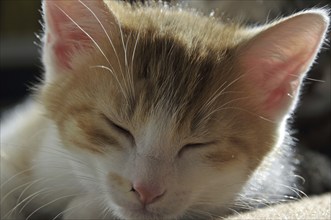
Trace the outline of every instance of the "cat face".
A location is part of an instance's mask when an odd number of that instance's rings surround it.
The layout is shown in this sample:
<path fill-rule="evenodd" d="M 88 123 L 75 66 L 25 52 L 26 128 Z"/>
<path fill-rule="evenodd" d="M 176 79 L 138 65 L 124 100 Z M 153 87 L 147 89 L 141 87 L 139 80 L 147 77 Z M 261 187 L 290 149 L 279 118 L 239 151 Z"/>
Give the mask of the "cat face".
<path fill-rule="evenodd" d="M 79 180 L 88 192 L 93 192 L 115 216 L 126 218 L 175 218 L 187 215 L 194 217 L 209 215 L 216 210 L 226 209 L 264 157 L 280 140 L 280 131 L 287 114 L 293 107 L 301 79 L 311 64 L 319 48 L 326 29 L 326 17 L 322 10 L 295 16 L 265 27 L 250 29 L 221 24 L 214 20 L 174 9 L 166 11 L 161 8 L 133 8 L 112 2 L 94 1 L 44 1 L 46 29 L 43 56 L 46 72 L 46 79 L 41 91 L 41 98 L 49 117 L 56 124 L 62 142 L 76 160 L 70 162 Z M 312 20 L 312 24 L 296 30 L 296 39 L 287 31 L 292 28 Z M 313 30 L 307 38 L 299 37 L 308 29 Z M 305 45 L 306 40 L 313 41 L 309 47 Z M 295 40 L 296 45 L 288 44 Z M 285 38 L 289 41 L 278 40 Z"/>
<path fill-rule="evenodd" d="M 257 165 L 258 161 L 271 147 L 275 140 L 271 135 L 276 135 L 273 124 L 265 121 L 255 122 L 257 116 L 232 110 L 238 106 L 230 100 L 240 100 L 240 97 L 221 97 L 208 108 L 203 108 L 211 102 L 216 89 L 210 90 L 211 83 L 200 81 L 196 88 L 200 87 L 198 91 L 193 88 L 183 92 L 177 92 L 176 97 L 171 92 L 175 91 L 174 85 L 165 84 L 171 79 L 154 79 L 143 77 L 134 81 L 135 92 L 136 96 L 130 102 L 123 94 L 122 90 L 118 89 L 116 80 L 105 68 L 90 69 L 91 61 L 85 61 L 74 70 L 68 70 L 64 78 L 60 77 L 45 89 L 45 101 L 50 112 L 51 118 L 55 120 L 61 135 L 61 140 L 79 162 L 73 165 L 78 177 L 87 176 L 95 181 L 81 180 L 87 189 L 95 190 L 97 195 L 104 196 L 108 204 L 118 216 L 125 218 L 179 217 L 190 211 L 195 216 L 202 213 L 194 211 L 212 203 L 222 206 L 227 206 L 246 181 L 249 175 Z M 163 62 L 159 64 L 163 70 L 171 64 Z M 195 66 L 188 74 L 203 70 Z M 269 131 L 259 139 L 259 130 Z M 135 188 L 142 187 L 143 198 Z M 137 59 L 137 67 L 146 61 Z M 191 83 L 187 77 L 181 84 Z M 149 71 L 153 73 L 160 70 L 151 68 Z M 174 77 L 170 75 L 172 71 L 168 71 L 165 76 Z M 232 89 L 222 91 L 231 94 Z M 147 62 L 146 65 L 157 66 Z M 165 88 L 160 92 L 162 84 Z M 188 93 L 196 94 L 188 97 Z M 80 165 L 81 161 L 88 165 Z M 137 54 L 140 49 L 137 44 Z M 218 74 L 211 71 L 208 74 Z M 139 71 L 132 73 L 139 75 Z M 182 80 L 179 76 L 177 80 Z"/>

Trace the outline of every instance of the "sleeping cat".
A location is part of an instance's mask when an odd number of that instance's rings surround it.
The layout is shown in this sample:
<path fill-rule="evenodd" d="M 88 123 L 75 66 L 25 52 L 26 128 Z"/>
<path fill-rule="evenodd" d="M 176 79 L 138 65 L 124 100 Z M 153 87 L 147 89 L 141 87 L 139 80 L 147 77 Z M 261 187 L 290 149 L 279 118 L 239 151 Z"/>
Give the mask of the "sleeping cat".
<path fill-rule="evenodd" d="M 1 125 L 1 219 L 145 219 L 202 219 L 224 216 L 234 210 L 249 209 L 301 196 L 296 186 L 295 162 L 286 130 L 286 122 L 297 102 L 302 80 L 312 64 L 323 43 L 329 20 L 327 12 L 321 9 L 310 10 L 258 27 L 246 27 L 232 23 L 224 23 L 212 17 L 204 17 L 196 13 L 179 8 L 156 4 L 132 6 L 114 1 L 60 0 L 44 0 L 43 5 L 45 28 L 42 57 L 45 70 L 45 78 L 37 90 L 34 101 L 27 104 Z"/>

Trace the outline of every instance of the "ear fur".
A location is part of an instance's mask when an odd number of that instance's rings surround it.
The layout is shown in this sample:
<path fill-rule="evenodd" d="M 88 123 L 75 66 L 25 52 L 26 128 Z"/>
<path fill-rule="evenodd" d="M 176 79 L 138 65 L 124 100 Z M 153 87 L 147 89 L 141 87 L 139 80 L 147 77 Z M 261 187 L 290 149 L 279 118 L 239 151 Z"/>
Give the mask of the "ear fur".
<path fill-rule="evenodd" d="M 108 8 L 102 0 L 43 0 L 43 7 L 45 27 L 43 59 L 46 67 L 46 78 L 52 78 L 52 76 L 48 76 L 51 72 L 56 74 L 72 68 L 71 62 L 74 56 L 87 49 L 98 46 L 99 40 L 105 34 L 102 26 L 107 22 L 114 22 L 115 18 Z"/>
<path fill-rule="evenodd" d="M 314 61 L 324 41 L 329 22 L 328 14 L 324 10 L 316 9 L 299 13 L 271 24 L 239 48 L 239 62 L 244 72 L 246 81 L 258 100 L 258 105 L 261 106 L 259 114 L 272 120 L 282 120 L 289 110 L 294 107 L 302 80 Z"/>

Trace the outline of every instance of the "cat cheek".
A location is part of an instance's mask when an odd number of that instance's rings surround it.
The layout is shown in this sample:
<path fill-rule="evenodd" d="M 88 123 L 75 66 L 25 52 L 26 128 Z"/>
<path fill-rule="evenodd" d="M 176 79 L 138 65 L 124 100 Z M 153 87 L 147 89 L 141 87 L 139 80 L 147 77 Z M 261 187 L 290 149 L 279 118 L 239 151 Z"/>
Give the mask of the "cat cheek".
<path fill-rule="evenodd" d="M 80 123 L 73 119 L 64 122 L 63 124 L 59 125 L 59 130 L 63 141 L 66 147 L 74 150 L 77 149 L 83 150 L 93 154 L 101 155 L 105 154 L 108 145 L 104 142 L 116 141 L 109 136 L 101 134 L 97 129 L 90 127 L 82 126 Z M 113 146 L 119 146 L 118 144 Z"/>
<path fill-rule="evenodd" d="M 130 191 L 131 189 L 131 184 L 129 180 L 127 180 L 121 176 L 116 173 L 112 172 L 109 172 L 107 176 L 107 181 L 110 185 L 115 187 L 117 190 L 118 188 L 125 191 Z"/>

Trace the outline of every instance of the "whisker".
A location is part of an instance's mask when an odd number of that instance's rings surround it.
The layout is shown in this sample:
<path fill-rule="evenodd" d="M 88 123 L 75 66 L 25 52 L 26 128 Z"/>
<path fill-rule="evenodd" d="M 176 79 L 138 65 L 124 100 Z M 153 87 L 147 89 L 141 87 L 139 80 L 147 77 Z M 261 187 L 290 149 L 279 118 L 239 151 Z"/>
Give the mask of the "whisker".
<path fill-rule="evenodd" d="M 219 88 L 217 88 L 213 94 L 209 97 L 203 106 L 209 107 L 214 101 L 214 100 L 222 94 L 223 90 L 223 86 L 226 85 L 227 81 L 226 81 L 221 85 L 220 84 Z"/>
<path fill-rule="evenodd" d="M 109 43 L 110 43 L 113 50 L 113 52 L 114 52 L 118 62 L 120 69 L 121 67 L 121 65 L 118 54 L 112 41 L 109 35 L 104 26 L 98 17 L 92 10 L 92 9 L 85 4 L 85 3 L 80 0 L 78 0 L 84 7 L 88 9 L 97 21 L 103 30 L 109 41 Z"/>
<path fill-rule="evenodd" d="M 125 82 L 125 77 L 123 72 L 121 63 L 119 57 L 119 56 L 111 38 L 106 30 L 104 26 L 98 17 L 89 6 L 88 6 L 83 2 L 80 0 L 78 1 L 87 9 L 88 9 L 97 21 L 98 23 L 101 27 L 103 31 L 107 37 L 108 40 L 115 54 L 118 63 L 119 69 L 120 67 L 120 71 L 122 74 L 123 79 Z M 121 91 L 122 89 L 123 94 L 126 98 L 127 100 L 127 96 L 128 95 L 124 95 L 124 89 L 123 89 L 122 85 L 119 86 L 122 87 Z M 115 76 L 114 72 L 114 68 L 110 65 L 112 70 L 112 75 Z M 117 22 L 120 28 L 119 22 L 115 16 L 114 18 L 116 19 L 116 24 Z M 125 58 L 126 64 L 127 66 L 127 60 L 126 55 L 125 53 Z M 118 81 L 119 85 L 120 83 L 117 77 L 116 78 L 116 80 Z M 110 70 L 110 69 L 108 66 L 107 68 Z M 108 61 L 109 64 L 111 63 Z"/>
<path fill-rule="evenodd" d="M 71 195 L 67 195 L 59 197 L 43 205 L 36 209 L 31 213 L 27 216 L 26 220 L 30 219 L 34 214 L 43 208 L 49 205 L 62 199 L 68 198 L 81 195 L 86 195 L 84 194 L 69 194 Z"/>
<path fill-rule="evenodd" d="M 229 108 L 225 108 L 225 106 L 234 102 L 241 100 L 247 99 L 250 97 L 241 97 L 239 98 L 233 99 L 223 104 L 219 107 L 212 111 L 206 115 L 204 116 L 203 120 L 208 120 L 206 119 L 210 118 L 210 116 L 222 110 L 228 109 Z"/>
<path fill-rule="evenodd" d="M 140 40 L 141 27 L 141 23 L 140 26 L 138 30 L 138 34 L 137 34 L 135 43 L 132 54 L 131 61 L 131 70 L 132 80 L 133 78 L 133 65 L 135 57 L 137 45 L 139 40 Z M 133 89 L 134 91 L 134 86 Z"/>
<path fill-rule="evenodd" d="M 102 65 L 93 65 L 95 66 L 90 66 L 90 68 L 99 68 L 104 69 L 110 72 L 115 79 L 118 85 L 119 86 L 122 93 L 126 100 L 128 100 L 127 94 L 126 93 L 116 74 L 114 73 L 112 69 L 106 66 Z"/>
<path fill-rule="evenodd" d="M 20 203 L 18 202 L 22 200 L 21 199 L 25 192 L 36 183 L 41 181 L 45 179 L 46 178 L 39 178 L 33 181 L 31 181 L 31 183 L 26 187 L 25 188 L 21 193 L 17 200 L 17 203 Z"/>
<path fill-rule="evenodd" d="M 125 49 L 126 53 L 125 54 L 125 61 L 126 73 L 128 77 L 130 86 L 129 88 L 130 88 L 131 95 L 134 94 L 134 85 L 132 72 L 130 71 L 129 66 L 127 55 L 127 53 L 129 41 L 131 39 L 132 33 L 131 31 L 130 33 L 126 40 Z"/>
<path fill-rule="evenodd" d="M 0 189 L 4 189 L 2 188 L 11 181 L 15 179 L 17 177 L 21 175 L 27 173 L 25 172 L 30 172 L 33 168 L 34 167 L 30 167 L 30 168 L 23 170 L 19 172 L 12 176 L 2 183 L 1 184 Z"/>
<path fill-rule="evenodd" d="M 111 214 L 112 211 L 109 206 L 105 206 L 102 212 L 100 213 L 103 213 L 101 219 L 104 219 Z"/>
<path fill-rule="evenodd" d="M 241 213 L 239 212 L 233 208 L 228 207 L 227 209 L 230 210 L 231 213 L 234 214 L 238 215 Z"/>
<path fill-rule="evenodd" d="M 221 96 L 224 91 L 232 85 L 238 81 L 246 75 L 244 74 L 240 76 L 235 79 L 231 82 L 226 85 L 227 81 L 224 82 L 215 92 L 210 98 L 211 99 L 207 101 L 206 106 L 211 106 L 219 96 Z M 222 88 L 225 84 L 226 86 L 223 88 Z M 218 90 L 221 89 L 221 91 Z"/>
<path fill-rule="evenodd" d="M 6 213 L 4 217 L 9 216 L 21 205 L 28 200 L 29 200 L 29 202 L 34 198 L 37 196 L 43 191 L 48 190 L 44 188 L 30 195 L 17 204 L 16 205 L 15 207 L 14 207 Z M 21 209 L 19 213 L 21 213 L 21 212 L 28 203 L 26 203 Z"/>
<path fill-rule="evenodd" d="M 127 63 L 128 65 L 127 56 L 127 52 L 124 41 L 124 36 L 123 31 L 121 25 L 119 21 L 116 17 L 114 17 L 117 25 L 119 29 L 121 41 L 122 46 L 124 54 L 124 60 L 125 64 L 126 72 L 128 72 L 127 69 Z M 123 80 L 123 81 L 125 88 L 131 89 L 129 88 L 131 87 L 128 87 L 127 83 L 126 78 L 123 71 L 122 70 L 121 68 L 121 72 Z M 129 101 L 128 96 L 125 96 L 127 102 Z M 128 103 L 126 103 L 128 104 L 130 103 Z"/>
<path fill-rule="evenodd" d="M 27 183 L 22 184 L 14 188 L 8 192 L 3 196 L 2 195 L 1 202 L 2 204 L 6 198 L 7 200 L 7 197 L 17 190 L 29 184 L 31 182 L 27 182 Z"/>
<path fill-rule="evenodd" d="M 257 114 L 246 109 L 245 109 L 238 107 L 223 107 L 225 108 L 218 109 L 218 111 L 227 110 L 229 109 L 238 110 L 248 113 L 261 119 L 271 123 L 275 123 L 276 122 L 269 119 Z"/>
<path fill-rule="evenodd" d="M 103 56 L 105 58 L 109 65 L 111 65 L 111 64 L 109 60 L 104 52 L 99 45 L 88 32 L 83 29 L 74 19 L 73 21 L 73 18 L 68 15 L 62 8 L 55 4 L 56 7 L 71 21 L 88 37 L 98 49 Z"/>
<path fill-rule="evenodd" d="M 64 210 L 64 211 L 59 212 L 52 220 L 55 220 L 62 215 L 73 210 L 74 209 L 79 207 L 82 206 L 89 204 L 98 200 L 100 198 L 96 197 L 98 198 L 94 198 L 91 200 L 87 200 L 82 202 L 75 206 L 73 206 Z"/>

